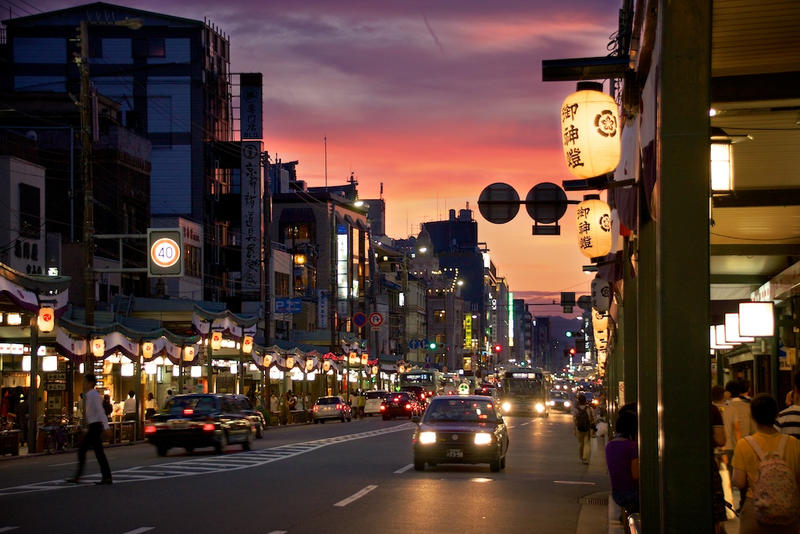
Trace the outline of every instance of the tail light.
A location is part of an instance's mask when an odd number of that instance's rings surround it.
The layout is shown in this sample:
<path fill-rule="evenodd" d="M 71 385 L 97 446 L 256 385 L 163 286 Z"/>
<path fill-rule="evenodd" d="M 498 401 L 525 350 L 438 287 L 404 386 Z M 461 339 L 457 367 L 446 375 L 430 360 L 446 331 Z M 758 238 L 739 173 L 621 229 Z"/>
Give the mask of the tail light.
<path fill-rule="evenodd" d="M 421 399 L 423 400 L 425 399 L 425 395 L 423 392 L 421 395 Z"/>
<path fill-rule="evenodd" d="M 204 423 L 202 427 L 202 430 L 207 432 L 211 432 L 215 430 L 215 427 L 214 423 Z"/>
<path fill-rule="evenodd" d="M 144 433 L 147 434 L 151 434 L 156 433 L 157 429 L 156 426 L 152 425 L 146 425 L 144 429 Z"/>
<path fill-rule="evenodd" d="M 318 412 L 319 407 L 318 405 L 314 405 L 312 411 L 314 412 Z"/>
<path fill-rule="evenodd" d="M 380 405 L 379 409 L 380 411 L 384 411 L 386 410 L 386 406 L 382 404 L 383 405 Z"/>
<path fill-rule="evenodd" d="M 341 404 L 337 404 L 336 406 L 337 410 L 339 410 L 343 409 L 343 405 Z"/>
<path fill-rule="evenodd" d="M 411 408 L 411 404 L 406 404 L 405 407 L 406 410 L 410 410 Z"/>
<path fill-rule="evenodd" d="M 434 395 L 433 394 L 433 391 L 429 391 L 428 394 L 430 396 Z"/>
<path fill-rule="evenodd" d="M 183 411 L 183 415 L 193 415 L 194 411 L 192 408 L 185 408 Z"/>

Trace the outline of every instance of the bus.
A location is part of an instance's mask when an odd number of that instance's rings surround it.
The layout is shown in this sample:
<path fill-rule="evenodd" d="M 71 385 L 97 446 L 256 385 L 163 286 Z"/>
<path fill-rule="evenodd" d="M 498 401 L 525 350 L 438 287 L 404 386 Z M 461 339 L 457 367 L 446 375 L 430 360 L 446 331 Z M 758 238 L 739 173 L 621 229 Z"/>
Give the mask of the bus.
<path fill-rule="evenodd" d="M 537 368 L 512 368 L 504 371 L 501 376 L 500 399 L 500 406 L 504 414 L 531 414 L 544 417 L 549 417 L 550 397 L 550 392 L 552 385 L 552 378 L 550 373 Z"/>
<path fill-rule="evenodd" d="M 442 377 L 442 373 L 434 369 L 421 369 L 406 372 L 399 375 L 399 387 L 401 390 L 405 387 L 414 386 L 420 386 L 424 388 L 428 397 L 442 394 L 444 387 Z"/>

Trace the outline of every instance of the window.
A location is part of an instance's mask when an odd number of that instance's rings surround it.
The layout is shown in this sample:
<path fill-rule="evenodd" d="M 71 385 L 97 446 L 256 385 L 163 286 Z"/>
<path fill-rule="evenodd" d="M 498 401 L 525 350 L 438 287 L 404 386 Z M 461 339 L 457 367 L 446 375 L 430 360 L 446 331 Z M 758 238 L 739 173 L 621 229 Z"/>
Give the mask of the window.
<path fill-rule="evenodd" d="M 21 183 L 19 186 L 19 232 L 20 236 L 36 239 L 40 238 L 41 226 L 40 188 Z"/>
<path fill-rule="evenodd" d="M 276 272 L 274 277 L 275 279 L 274 290 L 276 296 L 290 296 L 290 278 L 289 274 L 285 273 Z"/>
<path fill-rule="evenodd" d="M 441 309 L 437 310 L 434 310 L 433 314 L 435 323 L 444 323 L 445 321 L 445 310 Z"/>
<path fill-rule="evenodd" d="M 185 271 L 184 275 L 199 278 L 202 274 L 202 255 L 201 248 L 190 245 L 185 245 L 185 265 L 184 267 Z"/>
<path fill-rule="evenodd" d="M 152 38 L 148 40 L 147 57 L 155 57 L 162 58 L 166 57 L 166 51 L 165 40 L 162 38 Z"/>

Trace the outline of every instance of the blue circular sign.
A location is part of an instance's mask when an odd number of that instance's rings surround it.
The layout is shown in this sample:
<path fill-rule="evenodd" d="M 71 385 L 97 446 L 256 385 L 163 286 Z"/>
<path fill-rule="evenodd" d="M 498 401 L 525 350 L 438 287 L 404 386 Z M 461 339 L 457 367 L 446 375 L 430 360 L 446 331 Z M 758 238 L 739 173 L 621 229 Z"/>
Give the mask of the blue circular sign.
<path fill-rule="evenodd" d="M 367 317 L 364 313 L 360 312 L 358 312 L 353 315 L 352 321 L 355 326 L 360 328 L 366 325 L 367 321 Z"/>

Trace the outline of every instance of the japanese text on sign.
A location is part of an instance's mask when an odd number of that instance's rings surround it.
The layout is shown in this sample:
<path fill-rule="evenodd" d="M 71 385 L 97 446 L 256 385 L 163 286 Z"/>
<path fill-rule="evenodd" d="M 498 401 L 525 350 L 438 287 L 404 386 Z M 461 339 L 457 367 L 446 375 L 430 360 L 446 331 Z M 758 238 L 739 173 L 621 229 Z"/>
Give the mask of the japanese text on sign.
<path fill-rule="evenodd" d="M 261 259 L 261 209 L 262 205 L 261 192 L 262 187 L 260 158 L 261 148 L 261 141 L 253 142 L 242 142 L 241 155 L 241 219 L 242 291 L 250 291 L 259 290 L 261 283 L 260 271 Z"/>

